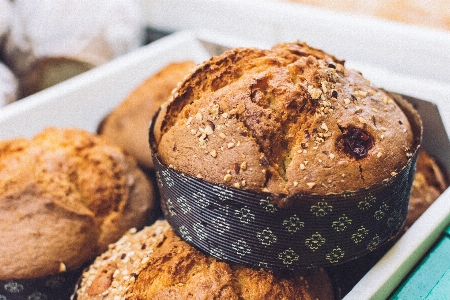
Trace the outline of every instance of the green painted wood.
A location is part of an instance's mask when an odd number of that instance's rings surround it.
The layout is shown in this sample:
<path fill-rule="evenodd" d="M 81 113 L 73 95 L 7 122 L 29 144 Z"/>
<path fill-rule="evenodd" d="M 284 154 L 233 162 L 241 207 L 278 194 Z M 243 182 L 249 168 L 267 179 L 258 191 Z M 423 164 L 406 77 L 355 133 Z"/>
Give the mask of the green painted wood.
<path fill-rule="evenodd" d="M 415 299 L 450 299 L 450 227 L 448 227 L 441 238 L 409 276 L 396 291 L 391 298 L 392 300 Z"/>

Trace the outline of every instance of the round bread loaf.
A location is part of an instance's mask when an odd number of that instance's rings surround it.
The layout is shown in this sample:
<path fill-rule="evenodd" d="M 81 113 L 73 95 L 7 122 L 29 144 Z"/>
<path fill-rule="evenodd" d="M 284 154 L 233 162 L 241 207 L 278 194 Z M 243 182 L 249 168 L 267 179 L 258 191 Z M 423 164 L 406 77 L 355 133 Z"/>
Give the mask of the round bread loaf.
<path fill-rule="evenodd" d="M 328 194 L 367 188 L 390 178 L 403 168 L 413 153 L 414 135 L 407 117 L 389 94 L 375 87 L 357 71 L 346 69 L 342 60 L 304 43 L 297 42 L 277 45 L 269 50 L 246 48 L 237 48 L 204 62 L 183 83 L 159 114 L 154 131 L 157 142 L 157 154 L 163 163 L 191 176 L 196 176 L 214 184 L 222 184 L 239 188 L 285 194 L 308 193 Z"/>
<path fill-rule="evenodd" d="M 107 249 L 107 245 L 117 240 L 131 227 L 144 227 L 153 208 L 153 188 L 132 157 L 125 156 L 122 150 L 100 137 L 79 129 L 69 129 L 48 128 L 31 139 L 20 138 L 0 141 L 0 230 L 2 234 L 2 241 L 0 245 L 0 280 L 37 278 L 79 268 Z"/>
<path fill-rule="evenodd" d="M 148 169 L 153 169 L 153 164 L 148 143 L 148 129 L 150 121 L 163 102 L 167 101 L 172 92 L 177 86 L 188 74 L 190 69 L 196 65 L 193 61 L 184 61 L 180 62 L 174 62 L 167 65 L 155 74 L 151 76 L 140 85 L 118 106 L 102 121 L 98 129 L 99 133 L 108 138 L 121 147 L 137 159 L 139 165 Z"/>
<path fill-rule="evenodd" d="M 117 243 L 110 245 L 109 249 L 96 259 L 94 263 L 84 272 L 76 295 L 78 300 L 89 299 L 254 299 L 334 299 L 331 284 L 327 273 L 322 269 L 312 269 L 287 273 L 278 273 L 270 271 L 252 269 L 239 265 L 226 263 L 204 254 L 191 246 L 176 235 L 166 221 L 157 221 L 152 225 L 138 232 L 132 230 L 122 237 Z"/>

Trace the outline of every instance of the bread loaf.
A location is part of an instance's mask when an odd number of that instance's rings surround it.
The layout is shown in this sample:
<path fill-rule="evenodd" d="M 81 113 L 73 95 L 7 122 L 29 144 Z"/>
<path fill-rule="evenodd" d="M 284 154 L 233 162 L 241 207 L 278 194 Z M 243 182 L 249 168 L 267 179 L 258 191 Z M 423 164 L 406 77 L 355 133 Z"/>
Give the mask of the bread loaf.
<path fill-rule="evenodd" d="M 166 221 L 158 221 L 152 225 L 138 232 L 133 231 L 129 232 L 116 243 L 110 246 L 108 251 L 99 256 L 91 266 L 84 272 L 77 294 L 77 299 L 230 299 L 334 299 L 330 280 L 324 269 L 314 269 L 288 273 L 281 273 L 247 268 L 240 265 L 226 263 L 204 254 L 179 238 L 172 230 Z"/>
<path fill-rule="evenodd" d="M 101 135 L 106 137 L 124 149 L 130 154 L 135 157 L 140 165 L 148 169 L 152 169 L 153 165 L 148 144 L 148 130 L 150 121 L 163 102 L 167 101 L 171 93 L 195 65 L 194 61 L 183 61 L 181 62 L 174 62 L 165 66 L 155 74 L 151 76 L 141 84 L 118 106 L 103 120 L 98 129 L 98 131 Z"/>
<path fill-rule="evenodd" d="M 269 50 L 241 48 L 231 50 L 202 64 L 187 78 L 158 117 L 155 132 L 158 144 L 156 151 L 163 163 L 191 176 L 196 176 L 212 183 L 259 191 L 288 194 L 299 193 L 340 193 L 369 187 L 389 179 L 405 166 L 413 151 L 414 136 L 407 117 L 389 94 L 374 86 L 357 71 L 346 69 L 342 60 L 304 43 L 298 42 L 278 45 Z"/>
<path fill-rule="evenodd" d="M 116 241 L 131 227 L 144 227 L 153 209 L 153 187 L 131 157 L 124 155 L 122 150 L 100 137 L 79 129 L 70 129 L 48 128 L 31 139 L 20 138 L 0 141 L 0 230 L 2 234 L 2 241 L 0 245 L 0 281 L 41 277 L 79 268 L 105 250 L 108 244 Z"/>

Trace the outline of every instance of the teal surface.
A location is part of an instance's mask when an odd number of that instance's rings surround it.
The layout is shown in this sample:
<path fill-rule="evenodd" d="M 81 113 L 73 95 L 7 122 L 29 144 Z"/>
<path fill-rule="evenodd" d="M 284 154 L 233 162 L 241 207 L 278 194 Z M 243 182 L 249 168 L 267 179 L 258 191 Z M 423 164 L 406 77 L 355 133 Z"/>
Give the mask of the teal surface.
<path fill-rule="evenodd" d="M 441 238 L 433 248 L 429 252 L 415 269 L 392 296 L 390 300 L 408 300 L 412 299 L 441 300 L 446 300 L 450 299 L 450 226 L 444 232 Z"/>

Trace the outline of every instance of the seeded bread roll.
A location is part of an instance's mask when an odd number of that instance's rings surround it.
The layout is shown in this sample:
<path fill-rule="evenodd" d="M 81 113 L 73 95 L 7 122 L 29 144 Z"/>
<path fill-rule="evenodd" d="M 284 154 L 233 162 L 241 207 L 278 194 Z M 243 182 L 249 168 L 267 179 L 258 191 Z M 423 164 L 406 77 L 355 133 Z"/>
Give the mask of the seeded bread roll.
<path fill-rule="evenodd" d="M 372 85 L 358 71 L 346 69 L 342 60 L 304 43 L 297 42 L 278 45 L 269 50 L 241 48 L 231 50 L 202 64 L 186 79 L 164 108 L 155 123 L 155 134 L 157 141 L 157 153 L 163 163 L 189 175 L 199 177 L 209 182 L 259 191 L 290 194 L 297 193 L 338 193 L 369 187 L 391 177 L 404 167 L 412 154 L 413 134 L 408 119 L 390 95 Z"/>
<path fill-rule="evenodd" d="M 131 227 L 144 227 L 153 207 L 153 188 L 132 157 L 125 156 L 121 149 L 95 135 L 79 129 L 68 129 L 48 128 L 31 139 L 20 138 L 0 141 L 0 230 L 2 234 L 2 241 L 0 245 L 0 281 L 5 280 L 37 278 L 79 268 L 107 249 L 107 245 L 117 240 Z"/>
<path fill-rule="evenodd" d="M 149 169 L 153 169 L 153 164 L 148 143 L 148 130 L 149 124 L 155 112 L 158 110 L 162 103 L 166 101 L 177 86 L 187 75 L 190 69 L 194 67 L 195 63 L 191 61 L 184 61 L 180 62 L 174 62 L 167 65 L 158 72 L 146 80 L 140 85 L 117 107 L 103 120 L 99 127 L 98 132 L 102 135 L 108 138 L 135 157 L 140 165 Z"/>
<path fill-rule="evenodd" d="M 197 250 L 181 239 L 174 233 L 166 221 L 157 221 L 152 225 L 138 232 L 130 231 L 104 253 L 84 272 L 77 294 L 77 300 L 92 299 L 252 299 L 334 299 L 331 284 L 327 274 L 323 269 L 313 269 L 284 274 L 268 271 L 251 269 L 240 265 L 230 264 L 220 261 Z"/>

